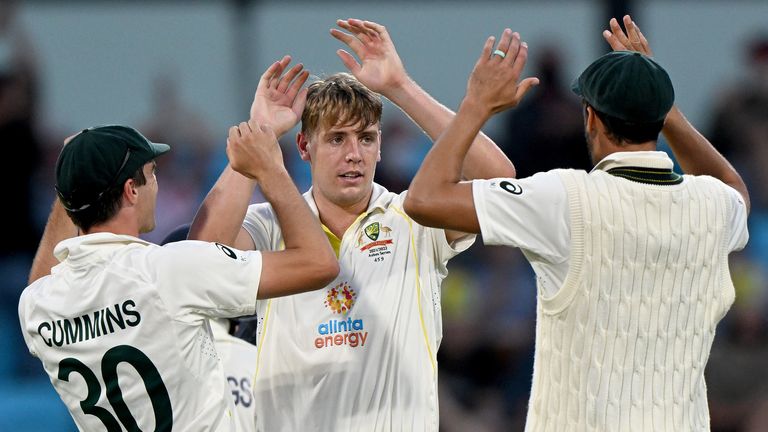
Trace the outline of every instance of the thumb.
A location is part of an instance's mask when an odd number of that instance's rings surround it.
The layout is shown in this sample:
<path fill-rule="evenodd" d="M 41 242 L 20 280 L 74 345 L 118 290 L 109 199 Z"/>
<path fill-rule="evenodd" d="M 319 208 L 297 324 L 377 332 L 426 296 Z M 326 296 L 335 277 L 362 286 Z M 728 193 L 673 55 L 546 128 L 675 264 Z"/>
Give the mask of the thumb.
<path fill-rule="evenodd" d="M 361 66 L 352 55 L 343 49 L 337 50 L 337 54 L 341 60 L 344 65 L 348 68 L 353 75 L 357 74 L 361 68 Z"/>
<path fill-rule="evenodd" d="M 267 124 L 262 124 L 259 126 L 261 131 L 268 136 L 272 138 L 276 139 L 275 133 L 271 126 Z"/>
<path fill-rule="evenodd" d="M 525 95 L 530 89 L 539 84 L 539 79 L 535 77 L 531 77 L 525 79 L 518 85 L 516 93 L 516 98 L 519 103 Z"/>

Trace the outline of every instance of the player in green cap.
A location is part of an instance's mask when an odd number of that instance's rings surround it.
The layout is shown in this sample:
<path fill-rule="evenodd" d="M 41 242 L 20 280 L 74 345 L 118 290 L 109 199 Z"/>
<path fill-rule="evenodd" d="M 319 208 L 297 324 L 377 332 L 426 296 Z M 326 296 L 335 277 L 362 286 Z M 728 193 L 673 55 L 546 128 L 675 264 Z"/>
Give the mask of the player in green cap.
<path fill-rule="evenodd" d="M 246 177 L 257 179 L 282 222 L 286 250 L 278 252 L 239 251 L 217 243 L 183 241 L 161 247 L 141 240 L 139 234 L 153 230 L 158 186 L 155 174 L 155 158 L 170 150 L 169 145 L 152 143 L 134 129 L 123 126 L 104 126 L 84 130 L 65 143 L 56 165 L 56 190 L 58 196 L 32 269 L 30 283 L 19 300 L 19 315 L 23 335 L 30 352 L 39 359 L 80 430 L 235 431 L 233 401 L 212 336 L 209 320 L 253 314 L 257 299 L 297 293 L 324 286 L 338 274 L 338 263 L 322 231 L 285 170 L 274 132 L 252 121 L 229 129 L 227 153 L 233 168 Z M 53 266 L 54 256 L 62 262 Z"/>
<path fill-rule="evenodd" d="M 521 248 L 537 275 L 538 295 L 534 376 L 525 431 L 602 430 L 710 430 L 704 371 L 717 325 L 735 299 L 728 267 L 728 252 L 743 248 L 747 241 L 748 192 L 738 173 L 674 107 L 674 92 L 668 73 L 650 57 L 647 41 L 629 16 L 624 17 L 625 32 L 614 18 L 604 36 L 614 50 L 593 62 L 574 83 L 573 89 L 583 99 L 585 135 L 595 166 L 591 172 L 561 169 L 536 174 L 526 179 L 502 178 L 461 182 L 461 164 L 475 134 L 493 114 L 517 105 L 522 97 L 520 55 L 512 48 L 502 57 L 491 53 L 493 42 L 489 40 L 469 79 L 468 90 L 456 117 L 432 149 L 411 184 L 404 208 L 419 224 L 481 234 L 485 244 L 498 244 Z M 673 161 L 656 147 L 659 132 L 664 134 L 686 175 L 673 172 Z"/>

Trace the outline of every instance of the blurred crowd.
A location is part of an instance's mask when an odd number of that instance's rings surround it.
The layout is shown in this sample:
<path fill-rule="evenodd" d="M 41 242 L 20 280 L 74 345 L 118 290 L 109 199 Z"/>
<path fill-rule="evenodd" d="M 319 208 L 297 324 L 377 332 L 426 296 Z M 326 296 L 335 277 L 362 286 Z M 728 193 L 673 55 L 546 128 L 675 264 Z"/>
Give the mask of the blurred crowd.
<path fill-rule="evenodd" d="M 445 431 L 477 431 L 522 430 L 533 364 L 536 287 L 533 272 L 518 251 L 497 247 L 483 247 L 480 239 L 470 250 L 451 261 L 449 275 L 443 286 L 444 336 L 439 354 L 440 374 L 441 429 Z M 712 431 L 745 431 L 768 430 L 768 312 L 768 168 L 768 47 L 768 35 L 755 35 L 745 42 L 743 76 L 714 97 L 710 123 L 701 130 L 741 173 L 751 192 L 750 242 L 745 251 L 732 255 L 731 268 L 737 293 L 735 304 L 720 326 L 707 369 Z M 15 22 L 13 11 L 0 10 L 0 140 L 12 156 L 3 170 L 6 230 L 0 246 L 0 334 L 7 348 L 0 358 L 0 393 L 4 399 L 22 385 L 33 389 L 50 389 L 39 362 L 28 355 L 19 330 L 16 307 L 53 198 L 53 167 L 62 139 L 72 132 L 53 130 L 38 117 L 39 75 L 32 44 Z M 145 122 L 135 125 L 152 140 L 171 144 L 173 151 L 159 160 L 158 226 L 146 239 L 157 242 L 178 225 L 191 221 L 199 204 L 226 163 L 223 133 L 213 133 L 184 97 L 173 76 L 161 75 L 147 92 L 153 104 Z M 515 164 L 521 177 L 557 167 L 591 169 L 584 138 L 580 102 L 570 91 L 561 53 L 553 46 L 538 50 L 531 67 L 542 83 L 517 110 L 504 114 L 493 137 Z M 382 159 L 376 174 L 377 181 L 392 191 L 404 191 L 430 146 L 430 140 L 393 106 L 387 106 L 384 113 Z M 282 145 L 287 165 L 301 191 L 309 187 L 309 167 L 300 160 L 291 139 L 285 139 Z"/>

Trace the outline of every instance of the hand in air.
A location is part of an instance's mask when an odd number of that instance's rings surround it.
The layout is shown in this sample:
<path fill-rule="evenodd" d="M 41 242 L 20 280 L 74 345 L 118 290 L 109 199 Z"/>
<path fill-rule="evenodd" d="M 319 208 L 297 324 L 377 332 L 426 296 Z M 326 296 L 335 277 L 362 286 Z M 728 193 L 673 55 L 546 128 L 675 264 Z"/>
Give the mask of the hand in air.
<path fill-rule="evenodd" d="M 234 170 L 249 178 L 258 180 L 276 169 L 284 169 L 282 154 L 275 133 L 269 125 L 261 124 L 252 119 L 247 122 L 243 122 L 236 126 L 231 127 L 228 134 L 226 151 L 230 164 Z"/>
<path fill-rule="evenodd" d="M 538 78 L 525 78 L 521 82 L 520 78 L 527 60 L 528 50 L 527 44 L 521 41 L 518 33 L 514 33 L 509 29 L 505 29 L 498 44 L 494 50 L 495 37 L 491 37 L 487 39 L 482 52 L 469 78 L 465 100 L 473 102 L 490 114 L 494 114 L 504 110 L 518 105 L 528 91 L 539 82 Z"/>
<path fill-rule="evenodd" d="M 339 49 L 337 53 L 344 64 L 355 77 L 364 85 L 371 90 L 386 96 L 388 91 L 393 89 L 408 79 L 403 64 L 385 27 L 373 22 L 354 19 L 337 20 L 337 25 L 350 33 L 343 32 L 337 29 L 331 29 L 332 36 L 346 44 L 360 60 L 360 64 L 352 54 L 343 49 Z"/>
<path fill-rule="evenodd" d="M 250 119 L 270 126 L 275 132 L 277 136 L 281 136 L 287 132 L 299 122 L 306 102 L 307 89 L 301 89 L 309 76 L 309 72 L 303 69 L 303 65 L 300 63 L 294 66 L 283 76 L 283 72 L 291 60 L 291 56 L 285 56 L 280 60 L 274 63 L 264 72 L 259 82 L 250 111 Z"/>
<path fill-rule="evenodd" d="M 652 58 L 653 54 L 647 40 L 638 27 L 631 18 L 630 15 L 624 15 L 623 21 L 626 33 L 620 26 L 616 18 L 612 18 L 609 22 L 610 30 L 603 30 L 603 36 L 614 51 L 634 51 L 639 52 Z"/>

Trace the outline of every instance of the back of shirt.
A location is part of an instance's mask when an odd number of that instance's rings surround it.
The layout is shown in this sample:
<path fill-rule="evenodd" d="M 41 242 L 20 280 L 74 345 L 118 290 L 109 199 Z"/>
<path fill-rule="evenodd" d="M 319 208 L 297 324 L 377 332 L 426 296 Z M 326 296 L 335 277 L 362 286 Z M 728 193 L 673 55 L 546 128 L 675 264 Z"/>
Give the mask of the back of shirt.
<path fill-rule="evenodd" d="M 93 234 L 64 241 L 56 249 L 56 255 L 64 260 L 46 277 L 27 288 L 20 299 L 19 312 L 24 338 L 32 354 L 39 357 L 55 388 L 68 408 L 80 430 L 182 430 L 187 431 L 236 430 L 232 417 L 232 405 L 223 370 L 206 321 L 209 317 L 231 317 L 253 313 L 261 268 L 261 258 L 258 252 L 241 252 L 219 245 L 200 242 L 182 242 L 164 247 L 155 246 L 132 237 L 109 234 Z"/>

